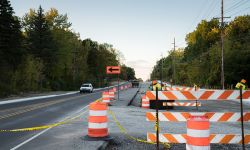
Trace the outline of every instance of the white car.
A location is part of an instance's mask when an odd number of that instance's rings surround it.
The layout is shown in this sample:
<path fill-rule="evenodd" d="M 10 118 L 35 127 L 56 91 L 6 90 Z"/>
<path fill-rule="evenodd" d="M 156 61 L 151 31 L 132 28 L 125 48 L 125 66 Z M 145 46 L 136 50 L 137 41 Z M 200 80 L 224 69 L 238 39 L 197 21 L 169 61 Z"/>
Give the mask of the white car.
<path fill-rule="evenodd" d="M 91 83 L 85 83 L 81 85 L 80 89 L 80 93 L 88 92 L 91 93 L 93 92 L 93 87 Z"/>

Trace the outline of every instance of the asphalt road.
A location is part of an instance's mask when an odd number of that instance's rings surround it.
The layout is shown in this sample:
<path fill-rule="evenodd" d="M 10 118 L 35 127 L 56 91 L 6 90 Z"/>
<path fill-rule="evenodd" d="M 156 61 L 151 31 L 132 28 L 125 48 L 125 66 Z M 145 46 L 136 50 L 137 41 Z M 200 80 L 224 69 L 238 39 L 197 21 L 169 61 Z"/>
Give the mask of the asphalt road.
<path fill-rule="evenodd" d="M 14 129 L 41 126 L 55 123 L 60 121 L 64 118 L 82 109 L 92 102 L 101 97 L 101 91 L 92 93 L 86 94 L 80 94 L 78 93 L 69 95 L 43 99 L 39 100 L 29 101 L 10 104 L 0 105 L 0 129 Z M 16 146 L 37 134 L 41 132 L 40 130 L 36 131 L 14 132 L 0 132 L 0 149 L 2 150 L 15 148 Z"/>

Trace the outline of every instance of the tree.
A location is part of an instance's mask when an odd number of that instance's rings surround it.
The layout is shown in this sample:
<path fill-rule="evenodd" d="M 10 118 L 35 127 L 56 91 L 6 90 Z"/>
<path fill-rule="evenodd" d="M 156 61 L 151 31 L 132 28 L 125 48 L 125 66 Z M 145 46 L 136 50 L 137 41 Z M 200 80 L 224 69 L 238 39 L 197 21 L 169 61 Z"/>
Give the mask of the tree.
<path fill-rule="evenodd" d="M 11 79 L 15 71 L 20 63 L 21 63 L 24 52 L 21 46 L 22 42 L 21 28 L 20 23 L 18 19 L 14 14 L 13 8 L 11 6 L 9 0 L 1 0 L 0 3 L 0 56 L 0 73 L 1 71 L 0 78 L 0 96 L 9 93 L 11 90 Z"/>
<path fill-rule="evenodd" d="M 35 12 L 31 10 L 29 14 L 26 14 L 25 19 L 23 19 L 28 21 L 24 23 L 26 25 L 25 29 L 27 36 L 27 40 L 29 49 L 29 53 L 33 55 L 36 59 L 37 58 L 41 59 L 44 65 L 46 66 L 44 72 L 45 75 L 47 80 L 45 81 L 46 87 L 50 88 L 50 82 L 54 79 L 52 71 L 55 64 L 56 64 L 57 60 L 55 60 L 56 56 L 56 52 L 57 48 L 54 42 L 52 34 L 48 24 L 48 21 L 46 21 L 43 11 L 44 11 L 40 5 L 39 9 Z"/>

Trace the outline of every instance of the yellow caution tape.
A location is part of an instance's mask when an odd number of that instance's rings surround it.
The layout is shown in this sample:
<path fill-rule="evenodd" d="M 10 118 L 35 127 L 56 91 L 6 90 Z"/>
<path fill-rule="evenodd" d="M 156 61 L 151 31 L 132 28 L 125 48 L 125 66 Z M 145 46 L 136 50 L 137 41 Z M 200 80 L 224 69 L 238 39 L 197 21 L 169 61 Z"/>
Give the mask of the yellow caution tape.
<path fill-rule="evenodd" d="M 0 132 L 16 132 L 31 131 L 40 130 L 44 129 L 51 128 L 61 125 L 72 122 L 72 120 L 73 120 L 81 116 L 83 114 L 80 114 L 76 116 L 65 120 L 66 121 L 62 121 L 57 123 L 41 126 L 31 127 L 26 128 L 14 129 L 0 129 Z M 95 101 L 96 102 L 97 102 L 101 100 L 101 98 L 100 98 Z"/>
<path fill-rule="evenodd" d="M 3 130 L 5 129 L 0 130 L 0 132 L 16 132 L 31 131 L 40 130 L 44 129 L 51 128 L 61 125 L 72 122 L 72 120 L 73 120 L 81 116 L 83 114 L 80 114 L 76 116 L 65 120 L 65 121 L 60 122 L 48 125 L 40 126 L 26 128 L 14 129 L 9 129 Z"/>
<path fill-rule="evenodd" d="M 154 128 L 156 132 L 158 130 L 160 133 L 159 123 L 158 125 L 158 120 L 156 120 Z"/>
<path fill-rule="evenodd" d="M 147 140 L 137 138 L 132 136 L 128 134 L 124 127 L 122 127 L 122 126 L 118 120 L 117 119 L 113 112 L 110 110 L 107 111 L 111 114 L 111 115 L 113 119 L 119 128 L 121 132 L 122 133 L 129 138 L 138 142 L 140 142 L 150 144 L 155 144 L 157 143 L 146 141 Z M 166 148 L 169 149 L 170 147 L 171 146 L 167 143 L 159 142 L 161 144 Z"/>
<path fill-rule="evenodd" d="M 95 102 L 101 102 L 102 100 L 102 98 L 98 98 L 100 99 L 95 100 Z"/>

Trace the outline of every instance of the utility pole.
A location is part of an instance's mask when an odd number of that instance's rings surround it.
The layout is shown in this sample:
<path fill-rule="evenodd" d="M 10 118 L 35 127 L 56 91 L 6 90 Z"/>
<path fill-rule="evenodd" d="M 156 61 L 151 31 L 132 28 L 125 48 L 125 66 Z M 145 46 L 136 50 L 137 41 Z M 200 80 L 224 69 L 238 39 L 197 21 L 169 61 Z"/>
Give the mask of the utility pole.
<path fill-rule="evenodd" d="M 222 89 L 226 88 L 225 87 L 224 82 L 225 82 L 224 77 L 224 12 L 223 7 L 224 3 L 223 5 L 223 0 L 221 0 L 221 81 Z"/>
<path fill-rule="evenodd" d="M 217 18 L 214 19 L 221 19 L 221 86 L 223 90 L 225 87 L 224 71 L 224 18 L 231 18 L 229 17 L 224 17 L 224 2 L 225 1 L 221 0 L 221 17 Z"/>
<path fill-rule="evenodd" d="M 175 64 L 175 46 L 176 48 L 175 41 L 175 37 L 174 39 L 174 43 L 171 44 L 174 44 L 173 55 L 173 84 L 175 84 L 175 77 L 176 73 Z"/>
<path fill-rule="evenodd" d="M 162 90 L 162 82 L 163 68 L 163 54 L 161 54 L 161 71 L 160 75 L 161 85 L 161 92 Z"/>

